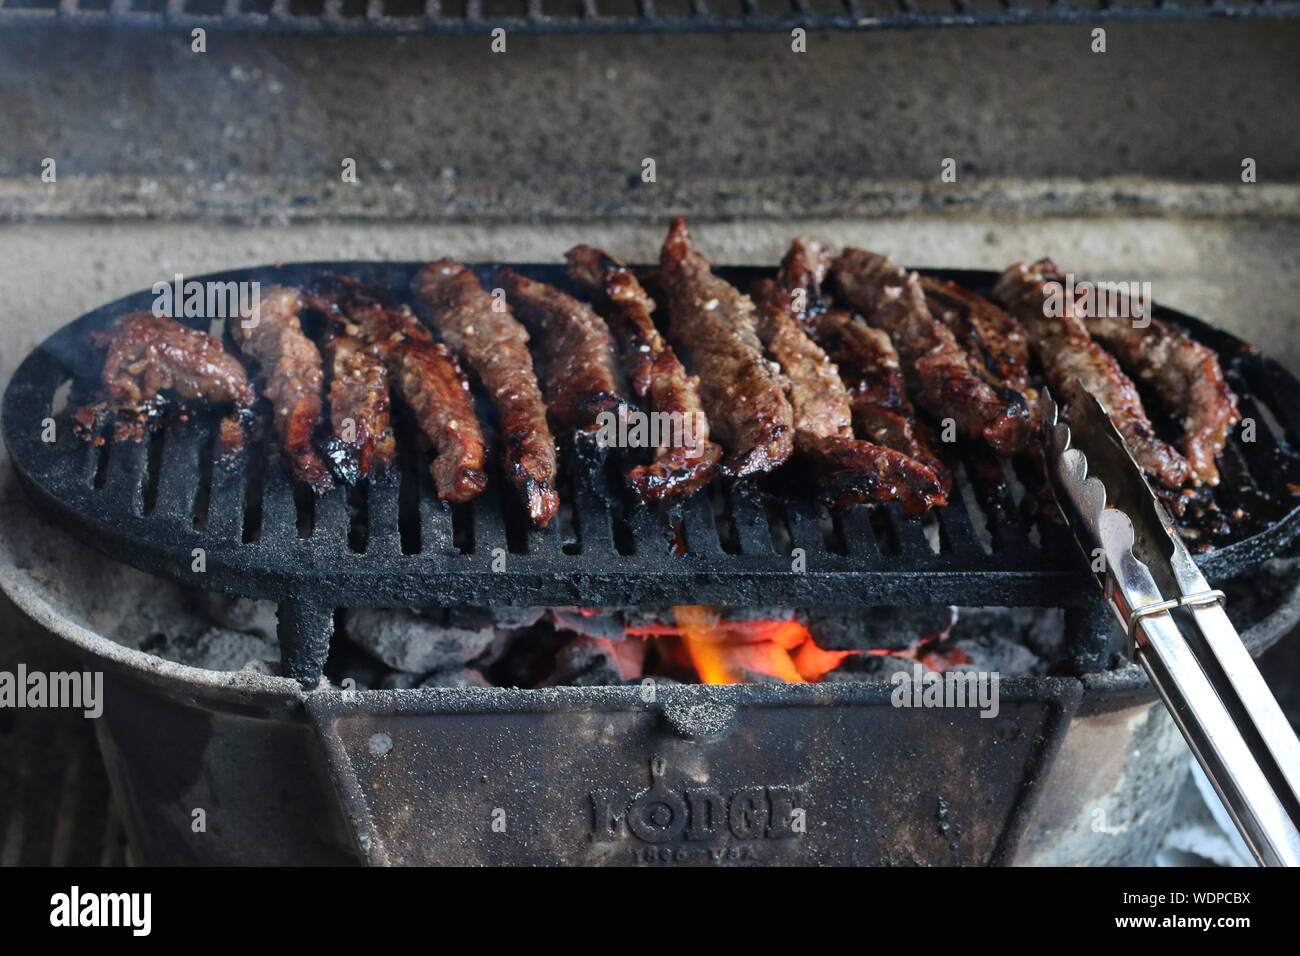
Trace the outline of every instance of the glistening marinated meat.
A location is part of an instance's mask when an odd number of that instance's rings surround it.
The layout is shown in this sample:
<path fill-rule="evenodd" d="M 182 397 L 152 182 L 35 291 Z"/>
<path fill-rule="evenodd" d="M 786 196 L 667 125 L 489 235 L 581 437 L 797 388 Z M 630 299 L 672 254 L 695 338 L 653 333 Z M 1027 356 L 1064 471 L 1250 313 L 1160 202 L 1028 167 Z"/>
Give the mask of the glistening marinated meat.
<path fill-rule="evenodd" d="M 1151 386 L 1169 411 L 1182 420 L 1183 429 L 1183 452 L 1189 463 L 1194 480 L 1214 487 L 1220 482 L 1216 459 L 1224 449 L 1230 429 L 1240 420 L 1237 398 L 1229 386 L 1216 355 L 1211 349 L 1190 339 L 1184 332 L 1154 317 L 1147 317 L 1150 324 L 1138 329 L 1130 317 L 1099 315 L 1085 319 L 1089 332 L 1117 357 L 1126 372 Z"/>
<path fill-rule="evenodd" d="M 108 332 L 93 334 L 94 343 L 107 349 L 102 378 L 108 399 L 119 404 L 139 405 L 157 398 L 160 392 L 170 389 L 183 398 L 214 403 L 233 403 L 242 407 L 252 405 L 255 396 L 243 367 L 215 338 L 166 316 L 156 316 L 149 312 L 134 312 L 120 317 Z"/>
<path fill-rule="evenodd" d="M 793 450 L 792 412 L 779 372 L 765 358 L 755 328 L 754 304 L 727 282 L 713 275 L 709 262 L 694 249 L 683 218 L 674 220 L 662 249 L 659 279 L 668 301 L 669 337 L 684 353 L 693 374 L 698 377 L 700 394 L 713 431 L 726 450 L 724 469 L 733 478 L 769 471 L 786 462 Z"/>
<path fill-rule="evenodd" d="M 823 496 L 833 505 L 843 508 L 857 503 L 899 502 L 908 515 L 921 515 L 932 507 L 947 505 L 947 497 L 934 472 L 916 459 L 892 449 L 865 440 L 835 436 L 822 436 L 796 431 L 795 450 L 813 465 Z"/>
<path fill-rule="evenodd" d="M 791 311 L 838 367 L 839 374 L 849 393 L 855 429 L 859 437 L 901 453 L 924 465 L 936 478 L 944 495 L 952 490 L 951 470 L 938 452 L 928 427 L 919 420 L 908 398 L 899 358 L 886 333 L 854 319 L 848 312 L 833 307 L 821 288 L 831 262 L 827 246 L 807 236 L 796 237 L 782 262 L 777 281 L 790 295 Z"/>
<path fill-rule="evenodd" d="M 668 432 L 681 438 L 656 447 L 652 463 L 631 467 L 626 478 L 630 487 L 645 502 L 660 502 L 691 494 L 715 477 L 722 447 L 710 440 L 709 424 L 698 393 L 698 380 L 691 378 L 652 322 L 654 303 L 625 264 L 592 246 L 580 245 L 567 252 L 569 279 L 587 290 L 617 337 L 632 394 L 649 413 L 662 415 L 679 427 Z"/>
<path fill-rule="evenodd" d="M 788 393 L 793 412 L 795 451 L 813 464 L 825 497 L 842 506 L 863 501 L 874 502 L 901 501 L 908 512 L 914 515 L 947 501 L 935 475 L 920 463 L 899 452 L 854 437 L 850 396 L 828 356 L 805 332 L 792 313 L 800 299 L 799 290 L 786 290 L 771 279 L 756 283 L 751 294 L 757 308 L 757 333 L 770 354 L 778 361 L 789 385 Z"/>
<path fill-rule="evenodd" d="M 248 327 L 242 322 L 236 324 L 232 333 L 244 354 L 259 362 L 264 394 L 272 404 L 273 426 L 294 477 L 321 493 L 332 486 L 329 470 L 314 447 L 313 437 L 323 418 L 323 373 L 321 356 L 316 346 L 302 331 L 298 315 L 305 305 L 297 290 L 272 285 L 263 295 L 256 323 Z"/>
<path fill-rule="evenodd" d="M 326 308 L 347 334 L 365 343 L 370 351 L 384 362 L 394 389 L 411 410 L 420 429 L 429 440 L 436 453 L 430 468 L 438 498 L 455 502 L 471 501 L 486 489 L 485 448 L 482 430 L 473 406 L 468 380 L 454 357 L 405 306 L 391 309 L 365 293 L 354 282 L 337 277 L 324 294 Z"/>
<path fill-rule="evenodd" d="M 545 527 L 558 510 L 555 443 L 547 422 L 547 411 L 538 385 L 528 347 L 529 335 L 503 302 L 499 309 L 469 268 L 448 258 L 423 266 L 413 280 L 413 292 L 444 341 L 468 364 L 492 397 L 498 410 L 508 473 L 521 496 L 528 514 L 538 527 Z"/>
<path fill-rule="evenodd" d="M 820 436 L 853 437 L 851 405 L 849 395 L 835 367 L 826 354 L 805 332 L 792 313 L 795 307 L 790 292 L 769 278 L 755 283 L 750 292 L 756 307 L 756 331 L 767 351 L 778 363 L 787 381 L 787 394 L 791 404 L 794 429 Z"/>
<path fill-rule="evenodd" d="M 1103 404 L 1140 467 L 1167 487 L 1176 490 L 1186 482 L 1191 472 L 1187 460 L 1155 434 L 1134 383 L 1124 374 L 1115 358 L 1092 339 L 1073 302 L 1065 301 L 1062 316 L 1050 316 L 1044 302 L 1049 295 L 1048 282 L 1064 285 L 1065 279 L 1053 262 L 1044 258 L 1032 264 L 1018 263 L 1008 268 L 995 285 L 994 296 L 1025 326 L 1057 400 L 1065 405 L 1067 417 L 1069 406 L 1081 397 L 1081 389 L 1090 392 Z"/>
<path fill-rule="evenodd" d="M 550 285 L 529 279 L 504 266 L 498 273 L 498 281 L 505 290 L 514 314 L 528 329 L 551 423 L 557 432 L 588 432 L 599 428 L 598 419 L 602 412 L 617 413 L 622 404 L 612 335 L 604 320 L 587 305 Z"/>
<path fill-rule="evenodd" d="M 383 360 L 343 326 L 335 324 L 328 333 L 325 342 L 325 353 L 330 370 L 329 407 L 332 436 L 325 444 L 326 455 L 339 477 L 352 484 L 392 465 L 395 450 L 395 438 L 390 425 L 390 404 L 388 374 Z"/>
<path fill-rule="evenodd" d="M 991 384 L 1009 388 L 1025 396 L 1032 417 L 1037 409 L 1037 393 L 1030 385 L 1028 335 L 1018 321 L 992 302 L 952 282 L 922 276 L 920 281 L 932 314 L 951 330 Z"/>
<path fill-rule="evenodd" d="M 880 255 L 849 247 L 832 263 L 831 270 L 840 296 L 870 324 L 888 333 L 904 362 L 909 386 L 919 405 L 939 417 L 953 419 L 962 438 L 983 440 L 999 454 L 1010 455 L 1023 449 L 1031 436 L 1032 424 L 1025 397 L 1011 389 L 991 386 L 977 371 L 949 328 L 931 315 L 917 274 L 907 272 Z"/>

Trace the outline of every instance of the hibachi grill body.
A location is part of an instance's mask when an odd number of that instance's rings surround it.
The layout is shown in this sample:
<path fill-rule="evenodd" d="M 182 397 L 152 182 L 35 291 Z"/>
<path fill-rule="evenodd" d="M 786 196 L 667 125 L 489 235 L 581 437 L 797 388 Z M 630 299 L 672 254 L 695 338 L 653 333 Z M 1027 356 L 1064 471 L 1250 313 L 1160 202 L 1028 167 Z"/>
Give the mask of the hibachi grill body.
<path fill-rule="evenodd" d="M 110 556 L 188 585 L 279 601 L 284 678 L 193 682 L 114 653 L 101 738 L 134 844 L 147 861 L 315 862 L 692 864 L 741 863 L 988 863 L 1076 859 L 1059 847 L 1061 826 L 1086 843 L 1087 829 L 1051 821 L 1081 800 L 1113 801 L 1113 791 L 1083 794 L 1054 758 L 1064 747 L 1076 775 L 1164 738 L 1139 674 L 1108 675 L 1110 629 L 1071 538 L 1053 522 L 1025 523 L 1014 468 L 1004 468 L 1005 483 L 980 486 L 981 469 L 962 465 L 952 504 L 923 519 L 907 519 L 893 506 L 833 512 L 771 484 L 717 485 L 666 514 L 631 504 L 616 455 L 596 470 L 568 461 L 560 491 L 570 508 L 543 533 L 532 528 L 496 473 L 486 494 L 469 505 L 447 506 L 435 499 L 424 459 L 399 433 L 399 469 L 387 480 L 316 496 L 295 488 L 279 463 L 251 442 L 233 468 L 215 461 L 212 423 L 203 415 L 168 425 L 144 442 L 91 445 L 62 428 L 52 444 L 40 438 L 62 385 L 88 395 L 98 369 L 87 334 L 152 301 L 144 292 L 100 308 L 55 334 L 21 365 L 4 398 L 3 433 L 26 489 L 42 513 Z M 1067 676 L 1007 678 L 996 718 L 972 709 L 899 709 L 886 683 L 388 691 L 352 693 L 318 687 L 337 607 L 670 605 L 677 603 L 795 607 L 941 605 L 1065 607 L 1074 656 Z M 1208 577 L 1220 581 L 1279 551 L 1300 525 L 1288 488 L 1295 457 L 1271 424 L 1300 435 L 1299 382 L 1233 336 L 1160 307 L 1155 313 L 1217 349 L 1256 426 L 1255 442 L 1231 441 L 1215 501 L 1228 515 L 1241 506 L 1258 523 L 1247 536 L 1200 556 Z M 307 285 L 331 271 L 402 291 L 419 264 L 341 262 L 242 270 L 202 279 Z M 218 851 L 192 844 L 183 828 L 146 826 L 196 796 L 229 805 L 239 821 L 239 842 Z M 1294 617 L 1290 601 L 1247 639 L 1257 647 Z M 996 278 L 991 273 L 934 271 L 979 292 Z M 767 270 L 724 267 L 718 274 L 743 287 Z M 563 285 L 559 266 L 520 266 L 522 274 Z M 1123 786 L 1167 787 L 1155 769 L 1149 781 L 1133 770 Z M 1119 719 L 1126 729 L 1098 746 L 1095 728 Z M 165 759 L 152 740 L 157 727 L 170 728 Z"/>

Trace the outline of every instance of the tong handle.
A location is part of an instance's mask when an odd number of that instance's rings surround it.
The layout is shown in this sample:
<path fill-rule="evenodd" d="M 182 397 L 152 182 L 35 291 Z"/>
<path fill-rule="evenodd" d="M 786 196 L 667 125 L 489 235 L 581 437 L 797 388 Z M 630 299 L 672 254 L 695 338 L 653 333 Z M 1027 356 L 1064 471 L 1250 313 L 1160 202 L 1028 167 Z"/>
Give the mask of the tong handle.
<path fill-rule="evenodd" d="M 1196 621 L 1205 642 L 1199 647 L 1182 633 L 1169 609 L 1137 617 L 1135 659 L 1143 666 L 1257 861 L 1267 866 L 1300 866 L 1300 833 L 1293 817 L 1300 793 L 1295 786 L 1296 773 L 1300 771 L 1300 744 L 1221 607 L 1194 609 L 1193 616 L 1217 613 L 1223 620 Z"/>
<path fill-rule="evenodd" d="M 1271 756 L 1289 793 L 1289 808 L 1296 820 L 1300 823 L 1300 741 L 1221 605 L 1193 606 L 1192 615 L 1198 631 L 1204 638 L 1207 652 L 1219 670 L 1221 679 L 1211 678 L 1213 683 L 1240 705 L 1240 710 L 1258 735 L 1261 743 Z"/>

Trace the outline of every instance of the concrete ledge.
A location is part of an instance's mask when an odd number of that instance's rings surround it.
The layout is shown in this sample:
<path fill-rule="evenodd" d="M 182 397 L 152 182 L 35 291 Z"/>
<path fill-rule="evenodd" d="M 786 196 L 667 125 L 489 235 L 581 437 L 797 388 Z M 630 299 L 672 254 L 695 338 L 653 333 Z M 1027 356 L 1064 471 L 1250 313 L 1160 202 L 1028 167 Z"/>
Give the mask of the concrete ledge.
<path fill-rule="evenodd" d="M 1243 184 L 1179 183 L 1136 177 L 1030 180 L 997 179 L 945 184 L 933 180 L 893 182 L 811 176 L 775 176 L 747 179 L 698 176 L 685 181 L 663 176 L 659 182 L 643 183 L 634 175 L 548 175 L 540 179 L 465 180 L 452 172 L 428 182 L 362 170 L 358 184 L 344 184 L 335 177 L 273 177 L 238 174 L 215 180 L 183 176 L 92 175 L 71 177 L 49 185 L 37 177 L 0 178 L 0 222 L 92 220 L 212 221 L 253 225 L 327 221 L 476 223 L 585 221 L 654 224 L 679 213 L 721 219 L 785 216 L 808 218 L 888 218 L 921 216 L 1002 217 L 1172 216 L 1284 218 L 1300 214 L 1300 184 Z"/>

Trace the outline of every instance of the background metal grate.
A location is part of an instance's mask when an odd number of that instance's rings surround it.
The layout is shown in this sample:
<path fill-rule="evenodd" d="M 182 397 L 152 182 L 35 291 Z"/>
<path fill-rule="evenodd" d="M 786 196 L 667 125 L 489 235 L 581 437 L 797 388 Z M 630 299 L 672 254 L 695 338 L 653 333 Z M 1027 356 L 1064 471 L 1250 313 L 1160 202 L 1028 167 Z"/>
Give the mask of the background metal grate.
<path fill-rule="evenodd" d="M 474 35 L 504 27 L 508 34 L 683 33 L 787 31 L 795 28 L 848 30 L 1114 21 L 1143 21 L 1254 17 L 1291 17 L 1300 15 L 1300 0 L 1147 0 L 1135 3 L 1115 3 L 1110 0 L 759 0 L 0 0 L 0 23 L 36 22 L 188 29 L 196 27 L 240 31 L 330 34 L 413 34 Z"/>

